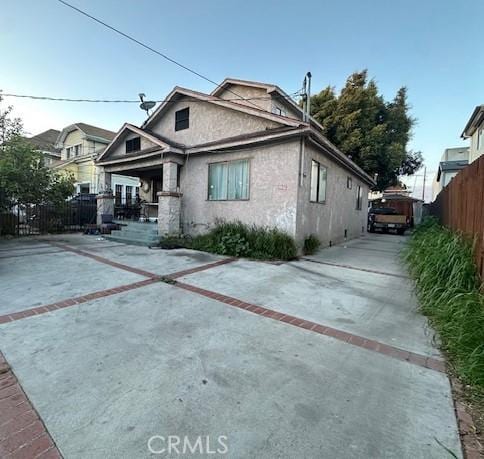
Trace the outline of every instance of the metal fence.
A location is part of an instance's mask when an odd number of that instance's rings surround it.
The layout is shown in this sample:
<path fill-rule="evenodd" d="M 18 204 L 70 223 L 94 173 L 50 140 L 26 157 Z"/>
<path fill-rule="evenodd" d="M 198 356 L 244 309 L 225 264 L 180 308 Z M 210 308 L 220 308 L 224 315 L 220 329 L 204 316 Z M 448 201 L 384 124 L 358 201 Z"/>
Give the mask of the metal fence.
<path fill-rule="evenodd" d="M 9 211 L 0 212 L 0 235 L 21 236 L 80 231 L 84 230 L 89 225 L 96 224 L 96 219 L 97 209 L 95 200 L 77 200 L 76 199 L 58 204 L 17 204 L 11 207 Z"/>
<path fill-rule="evenodd" d="M 440 192 L 435 201 L 430 205 L 430 214 L 437 216 L 442 224 L 454 230 L 460 231 L 471 238 L 475 241 L 475 259 L 482 279 L 484 279 L 484 155 L 457 174 L 448 185 Z"/>

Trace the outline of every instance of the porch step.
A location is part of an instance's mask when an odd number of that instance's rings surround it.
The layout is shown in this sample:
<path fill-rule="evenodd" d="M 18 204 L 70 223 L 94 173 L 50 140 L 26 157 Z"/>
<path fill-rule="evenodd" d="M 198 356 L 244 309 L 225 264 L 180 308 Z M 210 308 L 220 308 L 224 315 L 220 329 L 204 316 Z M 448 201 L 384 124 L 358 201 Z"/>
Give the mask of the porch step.
<path fill-rule="evenodd" d="M 152 223 L 141 223 L 137 222 L 117 221 L 122 225 L 120 230 L 113 230 L 110 235 L 105 235 L 106 239 L 133 245 L 150 246 L 157 245 L 160 239 L 158 233 L 157 225 Z"/>

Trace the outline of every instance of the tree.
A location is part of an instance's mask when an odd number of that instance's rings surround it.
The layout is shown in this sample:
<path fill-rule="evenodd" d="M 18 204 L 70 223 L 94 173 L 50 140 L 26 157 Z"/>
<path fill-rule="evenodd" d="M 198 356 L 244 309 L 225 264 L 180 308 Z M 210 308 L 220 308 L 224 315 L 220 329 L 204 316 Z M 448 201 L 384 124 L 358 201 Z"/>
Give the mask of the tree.
<path fill-rule="evenodd" d="M 0 92 L 0 150 L 2 150 L 5 143 L 14 137 L 22 134 L 23 130 L 23 124 L 20 118 L 11 118 L 10 115 L 13 109 L 13 106 L 7 106 L 5 110 L 2 110 L 1 103 L 3 99 Z"/>
<path fill-rule="evenodd" d="M 379 92 L 375 80 L 368 80 L 367 71 L 352 73 L 338 96 L 330 85 L 311 98 L 311 114 L 323 127 L 325 136 L 366 172 L 371 176 L 377 178 L 376 190 L 382 190 L 397 183 L 399 175 L 411 175 L 422 165 L 422 153 L 409 151 L 407 147 L 415 120 L 408 114 L 407 91 L 405 87 L 400 88 L 392 101 L 386 102 Z"/>
<path fill-rule="evenodd" d="M 16 136 L 7 141 L 3 146 L 3 150 L 0 155 L 0 206 L 4 209 L 10 209 L 17 204 L 23 205 L 27 204 L 56 203 L 62 202 L 74 193 L 74 179 L 71 175 L 59 174 L 44 166 L 42 154 L 20 136 Z"/>

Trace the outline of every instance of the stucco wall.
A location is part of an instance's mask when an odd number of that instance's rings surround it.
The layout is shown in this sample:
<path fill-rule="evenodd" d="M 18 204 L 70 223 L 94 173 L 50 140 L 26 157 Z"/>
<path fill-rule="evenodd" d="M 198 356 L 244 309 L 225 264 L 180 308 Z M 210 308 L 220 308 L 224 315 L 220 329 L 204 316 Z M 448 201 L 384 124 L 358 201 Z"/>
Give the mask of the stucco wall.
<path fill-rule="evenodd" d="M 126 155 L 126 146 L 125 141 L 138 137 L 140 137 L 140 146 L 142 150 L 155 146 L 155 144 L 144 137 L 132 132 L 128 133 L 123 135 L 119 140 L 119 142 L 116 148 L 112 149 L 109 154 L 109 158 L 121 158 Z M 104 160 L 108 159 L 105 156 Z"/>
<path fill-rule="evenodd" d="M 239 103 L 244 103 L 250 106 L 256 106 L 264 110 L 271 111 L 271 102 L 270 98 L 265 89 L 261 88 L 247 86 L 237 85 L 230 85 L 229 87 L 220 93 L 219 97 L 225 99 L 237 99 L 239 95 L 241 98 L 248 99 L 253 99 L 249 101 L 236 101 Z"/>
<path fill-rule="evenodd" d="M 189 146 L 221 139 L 242 134 L 246 134 L 280 126 L 280 124 L 230 109 L 202 102 L 191 102 L 183 97 L 180 101 L 171 105 L 164 114 L 151 129 L 156 133 L 176 142 Z M 189 124 L 189 128 L 175 132 L 175 111 L 190 107 Z"/>
<path fill-rule="evenodd" d="M 207 231 L 214 223 L 217 217 L 229 221 L 238 220 L 250 224 L 265 225 L 278 228 L 295 236 L 296 222 L 297 180 L 299 141 L 292 141 L 284 144 L 265 146 L 233 153 L 192 155 L 181 169 L 182 213 L 182 224 L 184 232 L 191 234 L 197 234 Z M 249 199 L 245 201 L 208 201 L 208 165 L 213 162 L 242 159 L 249 158 Z"/>
<path fill-rule="evenodd" d="M 303 187 L 299 188 L 298 201 L 297 226 L 297 239 L 300 244 L 309 234 L 315 234 L 324 246 L 329 245 L 330 241 L 334 244 L 344 240 L 344 231 L 347 230 L 347 238 L 351 239 L 359 236 L 366 231 L 367 221 L 368 193 L 369 187 L 349 171 L 336 164 L 313 146 L 306 144 L 304 159 L 304 168 Z M 327 167 L 327 178 L 326 203 L 316 203 L 310 202 L 311 173 L 311 163 L 313 159 Z M 363 196 L 361 210 L 356 210 L 357 185 L 361 185 Z M 352 177 L 352 189 L 347 188 L 347 176 Z"/>

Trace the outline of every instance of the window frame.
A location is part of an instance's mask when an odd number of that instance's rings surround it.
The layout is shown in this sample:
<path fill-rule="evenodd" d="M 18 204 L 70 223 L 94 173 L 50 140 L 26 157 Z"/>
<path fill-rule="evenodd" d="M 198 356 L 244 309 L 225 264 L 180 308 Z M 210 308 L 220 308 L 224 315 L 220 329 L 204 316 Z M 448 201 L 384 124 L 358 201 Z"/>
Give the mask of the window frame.
<path fill-rule="evenodd" d="M 315 159 L 311 159 L 310 187 L 309 188 L 309 202 L 317 204 L 326 204 L 327 200 L 327 193 L 328 171 L 328 167 L 323 164 Z M 313 164 L 318 164 L 318 171 L 316 183 L 316 200 L 312 199 L 313 175 L 312 173 L 313 169 Z M 324 169 L 326 172 L 324 196 L 324 200 L 320 200 L 320 179 L 321 169 Z"/>
<path fill-rule="evenodd" d="M 118 206 L 122 204 L 123 189 L 123 185 L 121 184 L 115 184 L 115 192 L 114 196 L 115 200 L 115 205 L 119 205 Z M 118 190 L 120 190 L 119 194 L 118 191 Z"/>
<path fill-rule="evenodd" d="M 477 131 L 477 150 L 479 151 L 483 149 L 484 147 L 484 127 L 480 127 Z"/>
<path fill-rule="evenodd" d="M 363 197 L 362 186 L 358 184 L 356 187 L 356 209 L 357 211 L 361 211 L 362 209 Z"/>
<path fill-rule="evenodd" d="M 221 161 L 217 161 L 208 163 L 207 172 L 207 192 L 206 201 L 214 202 L 241 201 L 250 201 L 250 187 L 251 167 L 251 163 L 250 158 L 240 158 L 240 159 Z M 210 167 L 216 165 L 226 164 L 228 169 L 230 163 L 237 163 L 240 162 L 247 162 L 247 197 L 238 199 L 234 198 L 228 199 L 229 181 L 229 174 L 227 168 L 227 187 L 226 185 L 227 193 L 227 198 L 221 199 L 210 199 Z"/>
<path fill-rule="evenodd" d="M 175 111 L 175 131 L 179 131 L 187 129 L 190 127 L 190 107 L 185 107 L 185 108 Z M 180 115 L 186 112 L 186 117 L 181 118 L 179 119 Z M 186 127 L 184 124 L 186 121 Z M 182 126 L 179 125 L 182 124 Z"/>
<path fill-rule="evenodd" d="M 141 140 L 140 136 L 139 136 L 128 139 L 125 142 L 125 153 L 128 153 L 137 152 L 141 150 Z M 128 144 L 131 145 L 135 142 L 136 140 L 138 144 L 136 149 L 136 144 L 133 148 L 129 148 L 128 150 Z"/>
<path fill-rule="evenodd" d="M 352 188 L 352 177 L 348 176 L 347 177 L 347 189 L 351 190 Z"/>

